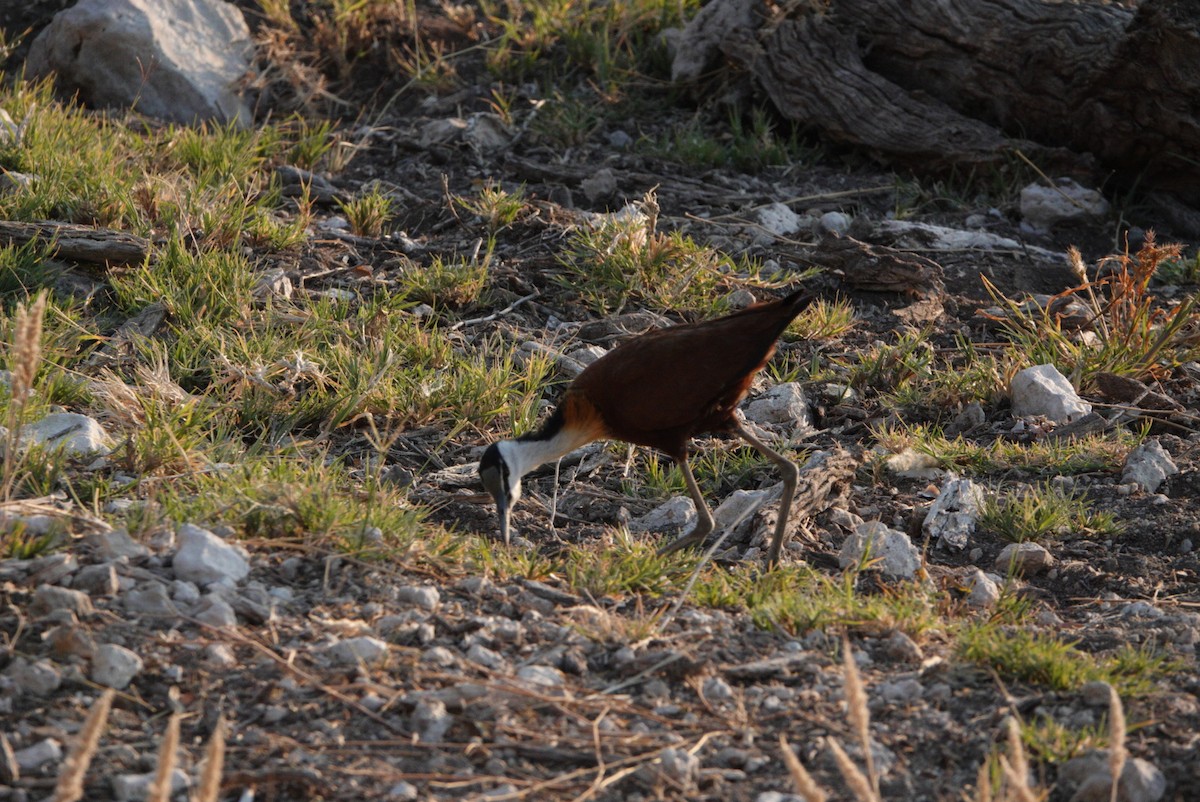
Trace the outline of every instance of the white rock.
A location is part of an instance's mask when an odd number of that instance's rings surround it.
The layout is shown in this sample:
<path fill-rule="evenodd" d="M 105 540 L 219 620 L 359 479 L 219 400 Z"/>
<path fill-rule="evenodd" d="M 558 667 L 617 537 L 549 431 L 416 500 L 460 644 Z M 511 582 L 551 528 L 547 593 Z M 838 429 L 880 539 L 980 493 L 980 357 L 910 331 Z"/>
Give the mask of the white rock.
<path fill-rule="evenodd" d="M 84 566 L 72 579 L 71 583 L 73 588 L 95 596 L 115 596 L 121 587 L 115 564 L 111 562 L 101 564 Z"/>
<path fill-rule="evenodd" d="M 1001 594 L 1001 587 L 990 576 L 981 570 L 977 569 L 966 579 L 965 585 L 969 592 L 966 601 L 969 607 L 979 610 L 989 610 L 998 602 Z"/>
<path fill-rule="evenodd" d="M 755 797 L 754 802 L 806 802 L 804 797 L 794 794 L 785 793 L 774 791 L 766 791 L 760 793 Z"/>
<path fill-rule="evenodd" d="M 210 668 L 218 670 L 226 670 L 232 668 L 237 665 L 237 660 L 233 651 L 227 644 L 219 643 L 213 643 L 205 647 L 203 654 L 204 661 Z"/>
<path fill-rule="evenodd" d="M 737 526 L 743 522 L 770 497 L 780 495 L 770 490 L 736 490 L 721 502 L 713 512 L 716 532 L 721 532 L 731 527 Z"/>
<path fill-rule="evenodd" d="M 1013 414 L 1017 416 L 1043 416 L 1058 423 L 1067 423 L 1091 412 L 1092 406 L 1080 398 L 1070 383 L 1053 365 L 1045 364 L 1024 369 L 1017 373 L 1011 384 L 1011 391 Z"/>
<path fill-rule="evenodd" d="M 173 617 L 178 615 L 179 611 L 169 597 L 166 586 L 159 582 L 151 580 L 138 586 L 121 597 L 121 602 L 126 611 L 134 615 L 142 615 L 156 617 Z"/>
<path fill-rule="evenodd" d="M 113 447 L 112 439 L 97 421 L 87 416 L 75 413 L 51 413 L 40 420 L 24 427 L 21 431 L 21 441 L 23 445 L 37 444 L 50 449 L 62 449 L 66 455 L 73 457 L 84 457 L 107 451 Z"/>
<path fill-rule="evenodd" d="M 939 462 L 937 458 L 929 454 L 915 450 L 911 447 L 907 447 L 902 451 L 887 457 L 885 461 L 885 466 L 898 477 L 925 480 L 935 480 L 944 475 L 945 471 L 939 467 Z"/>
<path fill-rule="evenodd" d="M 648 513 L 629 522 L 628 528 L 630 532 L 672 532 L 693 526 L 696 519 L 695 506 L 689 497 L 678 496 L 671 499 Z"/>
<path fill-rule="evenodd" d="M 709 676 L 703 681 L 702 688 L 702 694 L 705 699 L 710 702 L 731 702 L 734 698 L 734 691 L 727 681 L 718 676 Z"/>
<path fill-rule="evenodd" d="M 920 663 L 924 658 L 921 648 L 912 638 L 902 631 L 896 630 L 881 642 L 881 651 L 883 655 L 894 661 L 905 663 Z"/>
<path fill-rule="evenodd" d="M 773 203 L 760 208 L 758 212 L 758 222 L 760 226 L 773 236 L 789 236 L 799 231 L 801 227 L 801 217 L 784 204 L 780 203 Z"/>
<path fill-rule="evenodd" d="M 16 657 L 4 673 L 20 691 L 25 693 L 41 696 L 46 696 L 54 692 L 60 687 L 62 680 L 62 673 L 55 664 L 49 660 L 43 659 L 31 661 L 24 657 Z"/>
<path fill-rule="evenodd" d="M 216 593 L 209 593 L 199 601 L 191 616 L 201 623 L 218 628 L 229 628 L 237 626 L 237 617 L 235 609 L 225 598 Z"/>
<path fill-rule="evenodd" d="M 911 678 L 905 678 L 894 681 L 888 681 L 881 683 L 874 688 L 874 692 L 888 704 L 913 704 L 924 696 L 924 688 L 918 680 Z"/>
<path fill-rule="evenodd" d="M 93 681 L 101 685 L 119 690 L 127 687 L 132 680 L 144 667 L 144 662 L 136 653 L 124 647 L 114 644 L 105 644 L 98 647 L 93 658 L 90 676 Z"/>
<path fill-rule="evenodd" d="M 1060 221 L 1103 217 L 1109 213 L 1109 204 L 1098 191 L 1082 187 L 1073 180 L 1064 178 L 1057 181 L 1053 188 L 1038 184 L 1030 184 L 1022 189 L 1020 195 L 1020 209 L 1023 221 L 1034 229 L 1044 231 Z"/>
<path fill-rule="evenodd" d="M 442 701 L 435 699 L 424 699 L 417 703 L 413 713 L 412 722 L 421 742 L 430 743 L 442 742 L 447 732 L 454 723 L 453 717 L 448 713 L 446 706 Z"/>
<path fill-rule="evenodd" d="M 154 780 L 156 774 L 152 772 L 145 774 L 123 774 L 113 776 L 112 781 L 113 794 L 119 802 L 139 802 L 147 797 L 150 787 Z M 172 772 L 170 778 L 170 797 L 189 789 L 190 783 L 187 774 L 181 769 L 176 768 Z"/>
<path fill-rule="evenodd" d="M 81 591 L 50 585 L 41 585 L 35 592 L 29 611 L 36 618 L 43 617 L 59 611 L 68 611 L 78 616 L 85 616 L 92 613 L 93 609 L 90 598 L 87 594 Z"/>
<path fill-rule="evenodd" d="M 824 214 L 820 217 L 817 223 L 818 233 L 827 234 L 835 234 L 839 236 L 846 234 L 850 228 L 851 220 L 849 216 L 841 212 L 833 211 Z"/>
<path fill-rule="evenodd" d="M 329 650 L 332 657 L 342 664 L 351 665 L 365 664 L 370 665 L 379 663 L 385 660 L 388 654 L 389 646 L 387 642 L 370 636 L 361 636 L 344 639 L 334 644 Z"/>
<path fill-rule="evenodd" d="M 544 687 L 560 687 L 566 682 L 561 670 L 550 666 L 542 665 L 526 665 L 517 670 L 517 677 L 529 684 Z"/>
<path fill-rule="evenodd" d="M 66 552 L 61 552 L 34 559 L 30 565 L 30 583 L 52 585 L 58 584 L 65 578 L 76 572 L 79 568 L 78 561 L 74 554 Z"/>
<path fill-rule="evenodd" d="M 75 6 L 56 15 L 31 46 L 26 68 L 31 75 L 55 74 L 58 88 L 76 92 L 91 105 L 135 109 L 144 114 L 186 124 L 201 120 L 251 122 L 251 113 L 239 95 L 238 82 L 250 69 L 253 50 L 248 26 L 236 5 L 220 0 L 83 0 Z"/>
<path fill-rule="evenodd" d="M 90 536 L 87 540 L 94 550 L 95 557 L 102 560 L 114 560 L 122 558 L 126 558 L 132 561 L 149 555 L 149 550 L 146 546 L 136 541 L 123 529 L 116 529 Z"/>
<path fill-rule="evenodd" d="M 660 756 L 660 764 L 662 773 L 679 785 L 688 788 L 693 787 L 699 777 L 701 766 L 699 758 L 684 749 L 671 747 L 663 750 Z"/>
<path fill-rule="evenodd" d="M 259 299 L 279 299 L 286 300 L 292 297 L 294 290 L 293 285 L 285 270 L 281 268 L 271 268 L 261 273 L 256 280 L 251 292 L 252 296 Z"/>
<path fill-rule="evenodd" d="M 60 743 L 56 740 L 48 738 L 15 752 L 14 756 L 18 766 L 23 772 L 34 772 L 49 763 L 57 763 L 63 759 L 63 751 Z"/>
<path fill-rule="evenodd" d="M 580 186 L 584 194 L 590 202 L 595 203 L 614 197 L 618 193 L 619 186 L 614 173 L 610 168 L 602 168 L 586 177 L 581 181 Z"/>
<path fill-rule="evenodd" d="M 812 428 L 812 423 L 807 400 L 801 384 L 797 382 L 790 382 L 777 385 L 747 405 L 744 410 L 746 419 L 759 424 L 786 424 L 805 429 Z"/>
<path fill-rule="evenodd" d="M 403 586 L 396 590 L 396 601 L 413 605 L 423 610 L 432 611 L 436 609 L 440 600 L 440 595 L 438 589 L 430 584 L 421 586 Z"/>
<path fill-rule="evenodd" d="M 1142 443 L 1128 455 L 1122 473 L 1121 484 L 1135 483 L 1145 492 L 1154 493 L 1166 478 L 1180 472 L 1170 455 L 1163 447 L 1158 439 L 1151 439 Z"/>
<path fill-rule="evenodd" d="M 1025 575 L 1036 575 L 1049 569 L 1054 563 L 1054 559 L 1048 550 L 1038 543 L 1028 542 L 1012 543 L 1005 547 L 996 558 L 995 565 L 997 571 L 1006 573 L 1011 570 L 1018 574 Z"/>
<path fill-rule="evenodd" d="M 887 576 L 903 579 L 913 579 L 921 564 L 921 554 L 907 534 L 889 528 L 878 521 L 868 521 L 859 526 L 845 541 L 839 555 L 839 565 L 843 568 L 860 563 L 868 552 L 872 567 L 880 568 Z"/>
<path fill-rule="evenodd" d="M 1111 776 L 1108 764 L 1108 750 L 1096 750 L 1071 759 L 1062 765 L 1059 771 L 1059 783 L 1068 790 L 1076 788 L 1070 802 L 1109 802 L 1111 791 Z M 1146 760 L 1134 757 L 1127 761 L 1121 774 L 1117 799 L 1121 802 L 1156 802 L 1162 798 L 1166 789 L 1166 777 L 1154 764 Z"/>
<path fill-rule="evenodd" d="M 173 567 L 177 578 L 203 586 L 224 579 L 238 582 L 248 575 L 250 567 L 244 550 L 223 540 L 212 532 L 191 524 L 184 524 L 177 529 L 179 547 L 173 559 Z"/>
<path fill-rule="evenodd" d="M 493 670 L 499 670 L 504 668 L 506 664 L 505 658 L 499 653 L 478 643 L 474 643 L 466 650 L 466 658 L 473 662 Z"/>
<path fill-rule="evenodd" d="M 387 793 L 386 798 L 398 802 L 415 802 L 419 797 L 419 791 L 416 786 L 406 781 L 401 781 L 390 788 Z"/>
<path fill-rule="evenodd" d="M 178 604 L 184 606 L 189 606 L 198 603 L 201 599 L 201 592 L 195 583 L 177 579 L 172 581 L 171 586 L 171 597 Z"/>
<path fill-rule="evenodd" d="M 941 488 L 938 496 L 930 507 L 922 524 L 923 533 L 940 546 L 960 550 L 966 546 L 976 527 L 980 510 L 985 499 L 984 488 L 968 479 L 962 478 L 951 478 Z"/>

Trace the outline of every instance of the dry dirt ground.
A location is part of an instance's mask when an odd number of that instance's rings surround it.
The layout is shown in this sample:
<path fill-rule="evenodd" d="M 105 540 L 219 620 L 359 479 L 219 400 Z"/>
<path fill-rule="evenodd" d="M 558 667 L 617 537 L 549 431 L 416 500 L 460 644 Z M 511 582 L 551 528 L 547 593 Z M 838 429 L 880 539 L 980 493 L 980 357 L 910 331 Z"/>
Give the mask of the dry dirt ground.
<path fill-rule="evenodd" d="M 183 768 L 191 770 L 219 713 L 232 720 L 224 798 L 298 799 L 769 800 L 793 790 L 778 750 L 784 735 L 827 788 L 844 789 L 823 743 L 836 736 L 859 758 L 843 709 L 839 629 L 787 632 L 756 624 L 744 612 L 683 606 L 643 638 L 612 622 L 646 621 L 675 602 L 677 589 L 660 596 L 584 599 L 554 580 L 496 582 L 477 576 L 434 575 L 250 542 L 260 605 L 242 604 L 239 631 L 217 631 L 180 616 L 129 618 L 118 599 L 94 598 L 93 635 L 137 651 L 146 666 L 119 702 L 89 782 L 87 799 L 113 799 L 112 776 L 150 771 L 172 687 L 186 712 Z M 618 142 L 657 138 L 696 112 L 664 104 L 655 118 L 601 123 L 566 151 L 530 136 L 488 153 L 458 142 L 419 144 L 426 123 L 488 109 L 486 90 L 471 88 L 379 119 L 355 134 L 361 148 L 334 184 L 349 195 L 374 180 L 403 197 L 395 223 L 399 236 L 375 240 L 319 232 L 289 271 L 323 275 L 312 287 L 352 287 L 364 278 L 384 283 L 404 247 L 417 259 L 468 254 L 484 232 L 481 223 L 447 202 L 447 194 L 472 197 L 487 180 L 527 194 L 530 209 L 499 235 L 484 303 L 457 312 L 463 318 L 495 317 L 462 328 L 464 342 L 494 335 L 522 342 L 554 342 L 558 325 L 597 319 L 556 279 L 563 239 L 584 213 L 613 211 L 656 187 L 662 229 L 679 229 L 728 253 L 775 261 L 785 274 L 821 262 L 816 236 L 767 237 L 756 224 L 756 207 L 785 200 L 799 212 L 841 212 L 865 224 L 886 219 L 902 205 L 912 220 L 986 231 L 1057 252 L 1074 243 L 1090 261 L 1111 252 L 1123 229 L 1115 217 L 1042 235 L 1021 231 L 1016 207 L 938 198 L 938 187 L 899 178 L 855 155 L 817 151 L 820 159 L 748 173 L 728 168 L 693 168 Z M 1195 670 L 1200 604 L 1200 476 L 1196 438 L 1184 428 L 1161 436 L 1180 469 L 1156 494 L 1118 495 L 1118 476 L 1100 471 L 1078 481 L 1098 507 L 1113 512 L 1129 528 L 1110 542 L 1082 539 L 1050 542 L 1058 570 L 1022 581 L 1045 626 L 1098 655 L 1125 643 L 1155 643 L 1183 663 L 1154 693 L 1128 702 L 1129 749 L 1164 772 L 1167 800 L 1200 800 L 1200 685 Z M 975 780 L 977 768 L 1002 739 L 1005 716 L 1048 717 L 1073 729 L 1098 725 L 1106 710 L 1085 694 L 1016 683 L 953 659 L 950 634 L 928 630 L 915 643 L 895 630 L 851 627 L 871 702 L 875 758 L 886 800 L 956 800 Z M 995 336 L 975 313 L 989 302 L 978 275 L 986 274 L 1006 293 L 1059 291 L 1071 280 L 1065 260 L 1051 263 L 1017 250 L 927 252 L 907 247 L 942 266 L 945 286 L 930 338 L 938 348 L 952 348 L 956 334 L 984 343 Z M 517 531 L 548 555 L 570 543 L 611 536 L 612 525 L 657 505 L 625 493 L 619 455 L 561 487 L 557 526 L 548 526 L 553 472 L 536 472 L 515 521 Z M 467 480 L 457 487 L 447 470 L 476 461 L 490 434 L 414 430 L 401 438 L 391 456 L 438 521 L 474 538 L 494 535 L 494 514 Z M 863 282 L 829 271 L 813 282 L 828 296 L 850 297 L 859 315 L 853 332 L 834 344 L 786 343 L 801 362 L 864 350 L 924 316 L 914 292 L 863 289 Z M 3 732 L 20 748 L 50 737 L 64 742 L 79 726 L 78 704 L 95 693 L 68 664 L 67 682 L 46 698 L 3 696 Z M 859 474 L 844 502 L 848 509 L 906 530 L 929 507 L 929 482 Z M 820 410 L 811 446 L 860 452 L 874 445 L 869 425 L 900 413 L 869 400 Z M 28 627 L 35 658 L 53 653 L 57 622 L 28 618 L 42 563 L 3 566 L 4 626 Z M 966 552 L 927 551 L 928 580 L 945 588 L 947 609 L 959 603 L 955 589 L 969 564 L 990 567 L 1004 542 L 981 533 Z M 834 576 L 845 529 L 821 518 L 796 535 L 786 556 Z M 385 664 L 342 666 L 323 649 L 334 638 L 361 634 L 383 637 L 393 649 Z M 152 549 L 131 554 L 121 570 L 137 582 L 172 580 L 169 559 Z M 53 785 L 53 765 L 13 783 L 0 779 L 0 799 L 42 799 Z M 981 436 L 995 438 L 1013 427 L 1004 403 L 989 407 Z M 112 549 L 90 539 L 76 550 L 81 567 L 114 558 Z M 582 181 L 610 170 L 614 191 L 589 199 Z M 1197 388 L 1181 373 L 1168 392 L 1193 407 Z M 889 592 L 867 572 L 857 592 Z M 772 483 L 765 468 L 748 480 L 748 488 Z M 1042 763 L 1043 779 L 1052 784 L 1055 768 Z"/>

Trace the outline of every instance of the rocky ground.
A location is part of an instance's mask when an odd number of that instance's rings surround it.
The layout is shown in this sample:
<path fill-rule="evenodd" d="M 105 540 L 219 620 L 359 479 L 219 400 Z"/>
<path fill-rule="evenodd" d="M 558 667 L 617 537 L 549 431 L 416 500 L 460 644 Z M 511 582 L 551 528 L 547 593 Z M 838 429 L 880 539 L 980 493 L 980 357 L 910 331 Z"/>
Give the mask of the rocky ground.
<path fill-rule="evenodd" d="M 822 784 L 849 798 L 828 750 L 832 737 L 863 758 L 845 711 L 841 640 L 847 632 L 868 688 L 874 761 L 885 800 L 958 800 L 1004 737 L 1007 716 L 1103 732 L 1108 689 L 1089 683 L 1067 690 L 1007 678 L 958 657 L 949 622 L 995 611 L 984 573 L 1004 575 L 1003 539 L 980 529 L 957 549 L 923 537 L 921 526 L 948 478 L 945 472 L 874 469 L 875 425 L 890 420 L 952 422 L 961 411 L 898 409 L 864 393 L 834 398 L 829 378 L 805 383 L 812 429 L 771 411 L 752 418 L 773 437 L 793 437 L 795 447 L 851 454 L 859 470 L 811 509 L 801 509 L 785 559 L 839 579 L 844 544 L 865 520 L 913 535 L 921 566 L 910 575 L 930 588 L 945 625 L 917 629 L 879 620 L 778 627 L 741 609 L 698 605 L 683 594 L 687 572 L 661 591 L 590 596 L 553 573 L 430 571 L 424 564 L 364 562 L 290 541 L 232 543 L 218 521 L 131 537 L 78 507 L 71 547 L 34 559 L 1 561 L 0 800 L 47 798 L 68 746 L 102 685 L 120 690 L 88 782 L 86 799 L 141 799 L 171 706 L 186 712 L 177 787 L 192 784 L 206 738 L 221 715 L 229 720 L 224 799 L 782 800 L 795 790 L 779 751 L 783 736 Z M 448 202 L 492 181 L 530 201 L 518 220 L 497 233 L 486 301 L 457 313 L 464 348 L 491 335 L 563 357 L 580 346 L 611 347 L 604 319 L 645 327 L 635 308 L 596 316 L 563 281 L 558 257 L 572 229 L 655 192 L 659 230 L 677 230 L 727 254 L 757 258 L 788 280 L 814 264 L 826 270 L 811 282 L 826 298 L 849 297 L 858 316 L 851 332 L 831 341 L 784 341 L 777 359 L 794 365 L 851 359 L 905 329 L 923 330 L 936 349 L 998 342 L 981 274 L 1007 295 L 1059 292 L 1073 282 L 1064 249 L 1075 244 L 1090 264 L 1156 224 L 1114 212 L 1043 226 L 1022 211 L 1016 192 L 941 197 L 942 185 L 897 176 L 853 155 L 814 150 L 814 158 L 759 170 L 687 166 L 634 143 L 657 139 L 693 112 L 666 107 L 655 118 L 600 122 L 567 150 L 517 127 L 460 129 L 445 121 L 491 110 L 485 91 L 472 87 L 381 118 L 352 132 L 358 150 L 332 188 L 348 197 L 374 181 L 401 199 L 392 233 L 378 239 L 354 236 L 332 204 L 324 206 L 299 260 L 263 254 L 263 263 L 324 289 L 387 283 L 399 256 L 467 255 L 488 232 L 483 221 Z M 1200 455 L 1192 421 L 1200 374 L 1194 363 L 1167 376 L 1161 391 L 1185 408 L 1154 434 L 1179 470 L 1150 493 L 1113 469 L 1076 474 L 1070 485 L 1126 526 L 1113 538 L 1063 537 L 1043 542 L 1048 559 L 1012 581 L 1037 631 L 1057 633 L 1089 654 L 1106 656 L 1124 644 L 1153 646 L 1178 662 L 1150 691 L 1125 700 L 1132 756 L 1129 800 L 1200 800 L 1200 682 L 1195 669 L 1200 607 Z M 553 470 L 535 472 L 514 522 L 522 541 L 544 557 L 600 538 L 624 549 L 614 526 L 640 520 L 662 502 L 631 491 L 623 451 L 594 447 L 563 465 L 552 527 Z M 472 462 L 497 433 L 414 429 L 389 452 L 394 468 L 437 521 L 472 539 L 495 536 L 494 514 L 475 483 Z M 969 439 L 1033 442 L 1057 427 L 1015 414 L 1007 397 L 961 419 Z M 736 530 L 718 560 L 732 572 L 759 563 L 771 505 Z M 1052 800 L 1074 798 L 1065 763 L 1039 759 L 1035 767 Z M 46 501 L 9 504 L 4 513 L 35 527 L 39 516 L 62 516 L 62 506 Z M 852 581 L 855 594 L 899 594 L 895 579 L 869 569 Z M 765 467 L 711 501 L 775 484 Z M 873 250 L 845 253 L 832 234 L 852 236 Z M 752 402 L 774 384 L 764 376 L 755 385 Z M 1195 288 L 1159 287 L 1167 299 Z M 646 462 L 633 462 L 633 488 Z"/>

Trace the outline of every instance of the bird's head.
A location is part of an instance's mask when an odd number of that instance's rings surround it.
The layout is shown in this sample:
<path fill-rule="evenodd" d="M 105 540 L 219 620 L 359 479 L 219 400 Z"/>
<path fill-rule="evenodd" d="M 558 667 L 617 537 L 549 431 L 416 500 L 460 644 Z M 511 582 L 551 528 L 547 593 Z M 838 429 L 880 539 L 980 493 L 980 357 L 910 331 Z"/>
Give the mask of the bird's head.
<path fill-rule="evenodd" d="M 512 505 L 521 497 L 521 474 L 516 470 L 514 455 L 507 453 L 506 441 L 491 444 L 482 455 L 479 466 L 479 473 L 483 485 L 496 502 L 501 534 L 506 544 L 510 542 L 509 524 Z"/>

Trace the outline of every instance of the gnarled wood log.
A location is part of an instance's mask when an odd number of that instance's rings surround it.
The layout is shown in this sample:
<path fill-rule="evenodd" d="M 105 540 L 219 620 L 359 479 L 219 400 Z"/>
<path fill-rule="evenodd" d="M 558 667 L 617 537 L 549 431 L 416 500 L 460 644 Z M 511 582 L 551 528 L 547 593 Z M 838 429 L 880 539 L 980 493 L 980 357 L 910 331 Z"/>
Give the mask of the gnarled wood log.
<path fill-rule="evenodd" d="M 72 261 L 111 265 L 135 264 L 144 261 L 150 253 L 150 243 L 143 238 L 121 231 L 109 229 L 99 229 L 73 224 L 48 221 L 31 223 L 27 222 L 0 221 L 0 243 L 23 245 L 35 239 L 53 245 L 53 253 L 56 257 Z"/>
<path fill-rule="evenodd" d="M 994 162 L 1016 147 L 1054 169 L 1086 166 L 1092 158 L 1124 184 L 1170 190 L 1194 204 L 1200 202 L 1200 10 L 1198 0 L 1140 0 L 1124 3 L 1035 0 L 834 0 L 771 6 L 764 0 L 712 0 L 684 31 L 673 70 L 678 81 L 699 81 L 721 57 L 765 92 L 784 116 L 815 129 L 832 141 L 863 147 L 889 162 L 922 170 Z"/>

